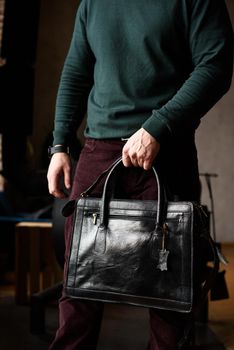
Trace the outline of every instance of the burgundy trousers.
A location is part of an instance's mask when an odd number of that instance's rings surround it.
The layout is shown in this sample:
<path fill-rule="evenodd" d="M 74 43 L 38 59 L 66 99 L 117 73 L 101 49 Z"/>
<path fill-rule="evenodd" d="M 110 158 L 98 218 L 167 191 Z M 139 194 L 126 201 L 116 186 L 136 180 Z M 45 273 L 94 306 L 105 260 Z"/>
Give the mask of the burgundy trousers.
<path fill-rule="evenodd" d="M 49 350 L 92 350 L 96 349 L 102 318 L 104 305 L 100 302 L 82 301 L 83 300 L 69 298 L 63 295 L 59 303 L 59 328 Z M 79 194 L 91 185 L 100 173 L 109 167 L 113 161 L 120 157 L 121 155 L 124 142 L 120 140 L 103 140 L 87 139 L 83 149 L 81 153 L 74 177 L 73 186 L 71 193 L 70 198 L 77 198 Z M 148 346 L 148 350 L 173 350 L 177 349 L 177 343 L 183 332 L 184 326 L 187 320 L 187 316 L 174 312 L 167 312 L 154 309 L 149 309 L 150 329 L 150 337 Z M 151 171 L 143 171 L 142 169 L 131 167 L 124 170 L 119 181 L 119 186 L 117 186 L 116 197 L 121 198 L 144 199 L 155 199 L 157 195 L 156 183 Z M 65 241 L 66 245 L 64 274 L 66 275 L 66 261 L 68 257 L 71 237 L 72 217 L 69 217 L 66 222 L 65 233 Z M 92 197 L 101 197 L 103 182 L 94 189 Z M 193 196 L 194 187 L 191 180 L 191 193 L 187 195 L 190 200 Z"/>

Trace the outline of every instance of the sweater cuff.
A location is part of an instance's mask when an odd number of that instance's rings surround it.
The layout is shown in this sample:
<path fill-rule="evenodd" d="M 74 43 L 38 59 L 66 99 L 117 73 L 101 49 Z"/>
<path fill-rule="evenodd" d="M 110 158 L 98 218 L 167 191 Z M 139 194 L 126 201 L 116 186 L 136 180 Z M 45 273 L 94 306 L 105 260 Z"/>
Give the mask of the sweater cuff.
<path fill-rule="evenodd" d="M 160 144 L 171 135 L 171 131 L 170 128 L 166 122 L 165 122 L 156 115 L 154 114 L 152 114 L 150 118 L 146 120 L 142 126 L 145 130 L 153 136 Z"/>
<path fill-rule="evenodd" d="M 69 145 L 70 141 L 69 143 L 69 135 L 67 133 L 56 131 L 54 131 L 53 134 L 53 146 L 58 145 Z"/>

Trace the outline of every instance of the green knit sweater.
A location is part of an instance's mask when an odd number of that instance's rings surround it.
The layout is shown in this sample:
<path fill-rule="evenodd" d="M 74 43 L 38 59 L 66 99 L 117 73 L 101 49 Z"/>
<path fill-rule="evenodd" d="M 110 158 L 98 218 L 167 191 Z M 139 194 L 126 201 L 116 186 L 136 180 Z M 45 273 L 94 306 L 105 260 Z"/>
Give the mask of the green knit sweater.
<path fill-rule="evenodd" d="M 54 133 L 54 144 L 68 144 L 87 112 L 86 136 L 99 139 L 128 137 L 142 127 L 155 137 L 159 142 L 163 142 L 170 134 L 179 135 L 194 129 L 198 126 L 200 118 L 214 105 L 229 88 L 232 74 L 233 52 L 233 33 L 224 0 L 83 0 L 78 10 L 71 45 L 64 65 L 57 97 Z"/>

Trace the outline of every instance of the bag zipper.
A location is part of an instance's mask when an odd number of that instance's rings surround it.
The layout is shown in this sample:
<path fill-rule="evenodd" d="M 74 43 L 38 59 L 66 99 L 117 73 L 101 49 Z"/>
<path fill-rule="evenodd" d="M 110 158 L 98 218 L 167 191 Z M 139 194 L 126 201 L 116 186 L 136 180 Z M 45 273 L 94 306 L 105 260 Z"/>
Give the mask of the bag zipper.
<path fill-rule="evenodd" d="M 122 214 L 121 215 L 115 214 L 117 215 L 109 215 L 108 218 L 113 218 L 126 219 L 130 217 L 135 219 L 137 220 L 141 220 L 142 218 L 142 216 L 130 215 L 127 216 Z M 96 212 L 86 212 L 85 211 L 84 216 L 88 217 L 92 217 L 93 219 L 93 224 L 96 225 L 97 223 L 97 221 L 100 215 L 100 213 Z M 155 220 L 155 218 L 150 216 L 145 216 L 150 219 Z"/>
<path fill-rule="evenodd" d="M 111 219 L 113 218 L 126 219 L 130 217 L 130 218 L 134 218 L 136 220 L 141 220 L 143 216 L 132 215 L 128 215 L 126 218 L 126 215 L 120 214 L 122 215 L 115 214 L 117 215 L 111 215 L 107 216 Z M 89 212 L 91 211 L 83 213 L 85 214 L 83 215 L 87 217 L 92 217 L 93 219 L 93 224 L 96 225 L 98 220 L 100 216 L 100 213 L 98 212 Z M 168 220 L 166 220 L 166 224 L 169 220 L 169 222 L 176 221 L 180 224 L 183 219 L 183 213 L 181 213 L 181 216 L 177 219 L 173 218 Z M 155 221 L 156 219 L 155 217 L 151 216 L 145 216 L 144 217 L 153 220 L 151 221 Z"/>

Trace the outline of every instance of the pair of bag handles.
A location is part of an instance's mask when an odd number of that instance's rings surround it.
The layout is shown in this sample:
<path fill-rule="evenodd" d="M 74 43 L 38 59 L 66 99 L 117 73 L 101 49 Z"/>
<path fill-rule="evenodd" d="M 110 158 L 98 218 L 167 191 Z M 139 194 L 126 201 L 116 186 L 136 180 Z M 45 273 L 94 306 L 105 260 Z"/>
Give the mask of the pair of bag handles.
<path fill-rule="evenodd" d="M 100 220 L 103 224 L 107 222 L 106 217 L 108 215 L 106 209 L 108 205 L 108 194 L 107 196 L 108 190 L 113 196 L 114 189 L 111 185 L 111 180 L 116 172 L 117 168 L 123 165 L 122 161 L 122 157 L 113 162 L 106 170 L 102 172 L 96 180 L 83 192 L 81 194 L 82 197 L 87 197 L 97 185 L 103 178 L 103 177 L 107 175 L 104 185 L 103 189 L 102 200 L 102 204 L 100 212 Z M 156 229 L 162 228 L 164 223 L 166 219 L 167 207 L 167 202 L 166 191 L 154 166 L 153 165 L 152 170 L 156 182 L 158 195 L 157 202 L 156 225 Z"/>

